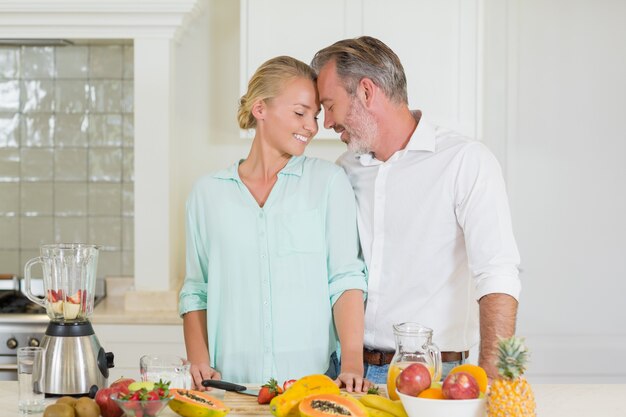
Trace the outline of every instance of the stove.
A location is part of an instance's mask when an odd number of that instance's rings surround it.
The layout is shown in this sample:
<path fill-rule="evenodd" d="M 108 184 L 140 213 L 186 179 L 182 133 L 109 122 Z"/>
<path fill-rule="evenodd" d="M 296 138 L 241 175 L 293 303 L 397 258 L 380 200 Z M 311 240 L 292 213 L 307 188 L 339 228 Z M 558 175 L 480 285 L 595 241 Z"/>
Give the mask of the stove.
<path fill-rule="evenodd" d="M 17 381 L 16 357 L 18 348 L 26 346 L 39 346 L 50 320 L 44 308 L 30 301 L 20 290 L 10 289 L 0 289 L 0 381 Z M 96 291 L 94 302 L 94 308 L 104 297 L 104 287 L 100 286 L 101 291 Z"/>

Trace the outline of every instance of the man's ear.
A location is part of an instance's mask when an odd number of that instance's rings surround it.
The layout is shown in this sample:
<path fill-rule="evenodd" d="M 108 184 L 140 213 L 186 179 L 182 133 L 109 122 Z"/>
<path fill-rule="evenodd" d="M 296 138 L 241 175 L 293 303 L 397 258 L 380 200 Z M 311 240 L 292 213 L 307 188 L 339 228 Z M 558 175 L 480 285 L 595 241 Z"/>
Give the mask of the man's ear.
<path fill-rule="evenodd" d="M 370 78 L 365 77 L 360 80 L 358 87 L 359 91 L 359 95 L 363 102 L 364 106 L 369 107 L 371 106 L 376 95 L 378 91 L 378 88 Z"/>
<path fill-rule="evenodd" d="M 251 112 L 254 117 L 258 120 L 263 120 L 265 115 L 266 107 L 265 101 L 261 99 L 258 99 L 253 105 L 251 109 Z"/>

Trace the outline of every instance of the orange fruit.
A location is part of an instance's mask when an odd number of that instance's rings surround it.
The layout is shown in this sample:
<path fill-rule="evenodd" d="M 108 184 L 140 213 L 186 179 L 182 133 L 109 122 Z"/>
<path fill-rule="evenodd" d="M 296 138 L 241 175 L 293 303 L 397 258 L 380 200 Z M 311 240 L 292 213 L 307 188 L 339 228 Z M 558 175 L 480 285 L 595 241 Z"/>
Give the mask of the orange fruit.
<path fill-rule="evenodd" d="M 421 392 L 418 396 L 419 398 L 436 399 L 444 399 L 443 393 L 441 388 L 433 388 L 431 387 Z"/>
<path fill-rule="evenodd" d="M 478 384 L 481 393 L 486 393 L 488 385 L 488 378 L 486 373 L 484 369 L 479 366 L 467 363 L 455 367 L 450 371 L 450 375 L 457 372 L 464 372 L 468 373 L 473 376 Z"/>

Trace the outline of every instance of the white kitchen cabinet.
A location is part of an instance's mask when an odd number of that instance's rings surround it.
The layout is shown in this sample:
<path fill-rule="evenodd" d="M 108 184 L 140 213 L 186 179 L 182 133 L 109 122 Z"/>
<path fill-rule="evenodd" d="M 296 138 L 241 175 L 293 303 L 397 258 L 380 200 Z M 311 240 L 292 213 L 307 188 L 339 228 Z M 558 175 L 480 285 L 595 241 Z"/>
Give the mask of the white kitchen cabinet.
<path fill-rule="evenodd" d="M 182 325 L 116 324 L 94 324 L 94 329 L 99 340 L 105 351 L 115 353 L 115 367 L 110 369 L 109 383 L 123 376 L 140 380 L 139 363 L 140 357 L 146 354 L 173 354 L 186 358 Z"/>
<path fill-rule="evenodd" d="M 479 28 L 479 0 L 389 0 L 385 1 L 365 0 L 319 0 L 314 5 L 303 0 L 241 0 L 241 58 L 240 91 L 244 93 L 249 79 L 259 65 L 269 58 L 280 55 L 289 55 L 309 63 L 318 50 L 341 39 L 366 35 L 378 38 L 392 48 L 400 57 L 407 75 L 410 108 L 420 108 L 429 119 L 475 138 L 480 138 L 480 80 L 478 71 L 481 35 Z M 318 138 L 337 138 L 334 132 L 321 129 Z"/>

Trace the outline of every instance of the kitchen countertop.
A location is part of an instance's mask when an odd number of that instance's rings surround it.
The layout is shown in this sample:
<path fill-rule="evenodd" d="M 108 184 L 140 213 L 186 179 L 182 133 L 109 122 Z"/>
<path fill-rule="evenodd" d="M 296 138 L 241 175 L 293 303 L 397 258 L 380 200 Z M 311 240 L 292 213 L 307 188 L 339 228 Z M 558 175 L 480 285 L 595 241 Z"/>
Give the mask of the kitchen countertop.
<path fill-rule="evenodd" d="M 536 384 L 531 387 L 535 393 L 537 405 L 537 415 L 541 417 L 591 417 L 595 416 L 608 417 L 626 417 L 626 384 Z M 17 382 L 11 381 L 0 381 L 0 409 L 3 417 L 18 417 L 17 404 Z M 160 417 L 177 417 L 176 413 L 167 408 L 160 414 Z M 217 397 L 221 396 L 221 391 L 213 391 Z M 42 414 L 36 414 L 32 416 L 42 416 Z M 52 402 L 55 400 L 46 400 Z"/>

